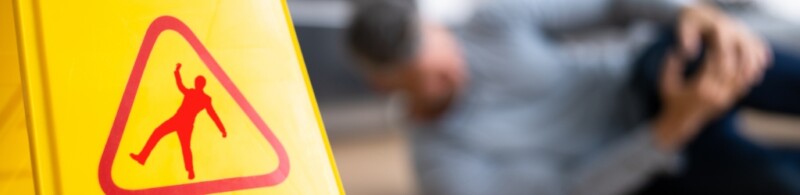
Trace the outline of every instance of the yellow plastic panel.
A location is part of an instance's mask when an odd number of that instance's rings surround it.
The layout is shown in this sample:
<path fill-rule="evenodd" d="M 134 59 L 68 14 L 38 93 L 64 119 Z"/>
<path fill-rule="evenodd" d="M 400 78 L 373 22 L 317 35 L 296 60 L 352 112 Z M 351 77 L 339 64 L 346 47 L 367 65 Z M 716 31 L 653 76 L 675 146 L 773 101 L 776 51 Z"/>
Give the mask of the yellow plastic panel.
<path fill-rule="evenodd" d="M 28 139 L 25 123 L 25 114 L 24 110 L 16 41 L 12 4 L 12 0 L 0 0 L 0 156 L 4 160 L 0 160 L 0 194 L 34 194 L 34 188 L 32 168 L 30 159 Z"/>
<path fill-rule="evenodd" d="M 175 0 L 112 1 L 98 0 L 63 1 L 57 0 L 27 1 L 21 0 L 16 5 L 20 36 L 29 125 L 32 137 L 38 192 L 44 194 L 196 194 L 223 193 L 246 194 L 344 194 L 310 86 L 285 2 L 277 0 L 229 0 L 221 1 Z"/>

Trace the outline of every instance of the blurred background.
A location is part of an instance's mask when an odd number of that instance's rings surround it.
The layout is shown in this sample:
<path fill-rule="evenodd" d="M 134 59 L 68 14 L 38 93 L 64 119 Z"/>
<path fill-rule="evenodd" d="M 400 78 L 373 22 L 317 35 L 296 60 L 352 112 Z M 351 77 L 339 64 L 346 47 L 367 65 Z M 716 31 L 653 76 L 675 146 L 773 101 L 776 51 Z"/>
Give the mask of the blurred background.
<path fill-rule="evenodd" d="M 328 133 L 344 186 L 348 194 L 417 194 L 407 135 L 409 130 L 403 127 L 398 104 L 391 96 L 373 93 L 360 75 L 349 56 L 343 42 L 343 30 L 347 25 L 354 6 L 370 0 L 288 0 L 289 5 L 310 76 Z M 713 2 L 719 4 L 729 12 L 767 37 L 771 41 L 800 52 L 800 11 L 800 2 L 792 0 L 720 0 Z M 799 118 L 763 113 L 749 110 L 744 112 L 745 133 L 760 142 L 768 144 L 779 144 L 800 143 Z M 457 27 L 468 20 L 472 11 L 482 0 L 417 0 L 423 16 Z M 759 129 L 758 133 L 750 129 Z"/>
<path fill-rule="evenodd" d="M 399 109 L 398 101 L 390 95 L 380 95 L 372 92 L 353 64 L 343 43 L 343 30 L 346 26 L 354 6 L 371 0 L 287 0 L 295 25 L 297 34 L 332 147 L 344 187 L 348 194 L 380 194 L 385 195 L 417 193 L 414 173 L 409 149 L 408 134 L 409 129 L 403 126 L 403 116 Z M 800 51 L 800 7 L 800 0 L 718 0 L 723 7 L 772 41 L 792 50 Z M 749 111 L 745 111 L 743 119 L 745 133 L 758 141 L 767 144 L 800 144 L 800 118 Z M 417 0 L 424 16 L 452 26 L 460 25 L 469 19 L 471 12 L 482 0 Z M 20 151 L 13 146 L 27 145 L 27 139 L 11 139 L 25 135 L 11 135 L 6 129 L 21 128 L 25 123 L 11 124 L 3 121 L 16 121 L 2 116 L 7 115 L 0 112 L 0 131 L 0 156 Z M 22 166 L 26 164 L 0 166 L 0 179 L 29 177 L 31 173 L 20 173 L 1 169 Z M 0 102 L 9 102 L 0 106 L 0 111 L 22 110 L 14 103 L 22 100 L 2 99 L 15 94 L 0 94 Z M 12 59 L 17 53 L 3 53 L 1 57 Z M 0 9 L 2 17 L 10 17 L 10 13 Z M 12 80 L 17 78 L 4 75 L 3 79 Z M 32 183 L 20 183 L 26 186 L 32 189 Z M 0 194 L 11 193 L 0 188 Z M 26 142 L 17 143 L 12 140 Z"/>

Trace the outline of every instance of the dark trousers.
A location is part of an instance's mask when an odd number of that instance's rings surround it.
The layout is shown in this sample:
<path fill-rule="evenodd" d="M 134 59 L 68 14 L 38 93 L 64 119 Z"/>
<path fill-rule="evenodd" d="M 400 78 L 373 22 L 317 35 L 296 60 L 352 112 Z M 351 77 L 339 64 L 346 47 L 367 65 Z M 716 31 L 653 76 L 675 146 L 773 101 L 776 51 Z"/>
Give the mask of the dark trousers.
<path fill-rule="evenodd" d="M 707 125 L 689 144 L 683 151 L 684 163 L 681 170 L 677 175 L 661 176 L 655 179 L 639 193 L 643 194 L 800 194 L 800 151 L 769 148 L 756 144 L 743 137 L 739 130 L 740 126 L 737 116 L 737 111 L 741 106 L 772 112 L 800 115 L 800 57 L 780 48 L 773 48 L 772 65 L 765 73 L 763 81 L 756 86 L 729 111 Z M 632 83 L 646 101 L 649 116 L 654 118 L 660 109 L 660 103 L 658 86 L 661 68 L 666 53 L 676 45 L 676 38 L 672 29 L 667 29 L 660 39 L 647 49 L 639 59 L 635 61 L 635 69 Z M 687 79 L 692 77 L 701 65 L 703 53 L 695 60 L 688 63 L 684 74 Z"/>

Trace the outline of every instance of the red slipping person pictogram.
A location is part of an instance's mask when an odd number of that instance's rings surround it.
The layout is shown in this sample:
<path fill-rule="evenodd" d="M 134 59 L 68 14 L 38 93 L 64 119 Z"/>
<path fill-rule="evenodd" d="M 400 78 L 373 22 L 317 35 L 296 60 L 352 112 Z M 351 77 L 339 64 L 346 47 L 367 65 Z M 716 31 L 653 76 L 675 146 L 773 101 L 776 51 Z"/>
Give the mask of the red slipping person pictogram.
<path fill-rule="evenodd" d="M 223 138 L 227 136 L 226 130 L 214 109 L 211 103 L 211 97 L 203 91 L 206 84 L 206 79 L 202 76 L 195 77 L 195 89 L 186 88 L 182 82 L 180 72 L 181 64 L 178 63 L 174 72 L 178 88 L 184 96 L 182 103 L 175 114 L 155 129 L 142 149 L 138 154 L 131 153 L 130 156 L 140 164 L 144 165 L 155 145 L 166 135 L 176 131 L 181 145 L 185 168 L 188 173 L 188 179 L 194 179 L 195 175 L 193 165 L 191 146 L 191 138 L 196 117 L 201 111 L 205 109 L 222 134 Z"/>

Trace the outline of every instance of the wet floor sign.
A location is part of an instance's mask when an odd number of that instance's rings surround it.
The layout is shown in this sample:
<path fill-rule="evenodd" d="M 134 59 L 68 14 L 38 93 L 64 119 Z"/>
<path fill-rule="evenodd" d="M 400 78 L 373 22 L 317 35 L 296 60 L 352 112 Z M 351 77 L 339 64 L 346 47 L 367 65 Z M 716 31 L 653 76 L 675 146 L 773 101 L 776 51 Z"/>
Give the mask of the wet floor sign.
<path fill-rule="evenodd" d="M 28 128 L 32 149 L 33 168 L 37 192 L 41 194 L 203 194 L 216 193 L 259 194 L 343 194 L 342 190 L 284 0 L 226 0 L 208 1 L 188 0 L 166 1 L 153 0 L 129 2 L 97 0 L 76 1 L 20 0 L 14 4 Z"/>

